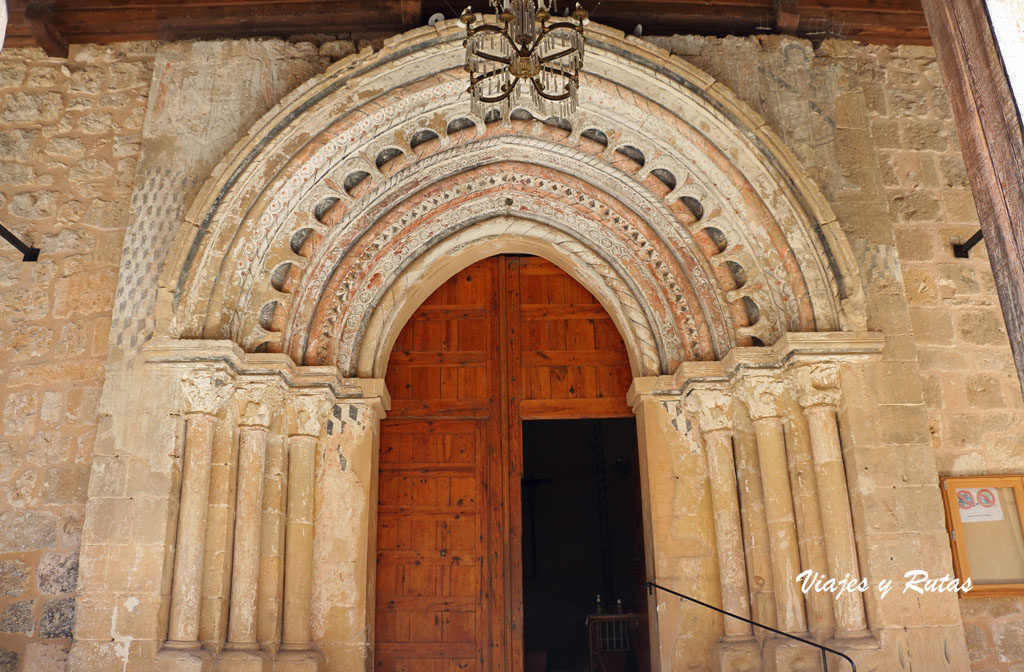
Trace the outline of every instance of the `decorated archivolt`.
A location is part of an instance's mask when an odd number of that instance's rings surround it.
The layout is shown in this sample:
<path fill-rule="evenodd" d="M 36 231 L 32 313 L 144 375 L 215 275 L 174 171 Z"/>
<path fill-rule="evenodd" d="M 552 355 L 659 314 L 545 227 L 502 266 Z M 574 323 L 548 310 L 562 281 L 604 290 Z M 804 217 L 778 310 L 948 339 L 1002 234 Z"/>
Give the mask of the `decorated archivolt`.
<path fill-rule="evenodd" d="M 545 256 L 582 282 L 603 304 L 622 333 L 636 375 L 668 374 L 682 361 L 718 360 L 735 346 L 772 345 L 785 333 L 862 328 L 861 286 L 848 247 L 827 204 L 792 157 L 760 119 L 705 73 L 653 46 L 595 24 L 588 35 L 588 63 L 581 87 L 579 110 L 574 119 L 538 118 L 527 109 L 514 110 L 504 119 L 471 116 L 461 69 L 461 33 L 453 24 L 406 33 L 377 53 L 353 55 L 302 87 L 259 123 L 215 171 L 192 207 L 164 274 L 161 293 L 166 336 L 230 339 L 248 351 L 285 353 L 301 365 L 335 364 L 347 376 L 382 377 L 390 344 L 417 303 L 454 273 L 485 255 L 523 251 Z"/>

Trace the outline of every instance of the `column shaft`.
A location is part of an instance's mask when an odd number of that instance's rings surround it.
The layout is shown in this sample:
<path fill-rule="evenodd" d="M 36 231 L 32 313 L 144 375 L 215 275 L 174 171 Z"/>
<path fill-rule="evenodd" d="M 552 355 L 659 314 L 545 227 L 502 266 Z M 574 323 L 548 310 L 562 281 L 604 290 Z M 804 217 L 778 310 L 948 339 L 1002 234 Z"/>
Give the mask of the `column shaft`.
<path fill-rule="evenodd" d="M 230 613 L 228 633 L 228 645 L 232 648 L 257 649 L 256 624 L 256 601 L 258 586 L 265 456 L 267 443 L 267 428 L 258 426 L 241 426 L 239 430 L 239 458 Z"/>
<path fill-rule="evenodd" d="M 751 597 L 751 608 L 754 620 L 773 627 L 778 625 L 771 565 L 770 542 L 765 513 L 763 489 L 760 477 L 760 467 L 757 454 L 756 439 L 751 426 L 737 425 L 734 429 L 733 437 L 737 470 L 741 518 L 743 522 L 744 542 L 747 560 L 749 590 Z M 755 635 L 763 635 L 765 631 L 755 631 Z"/>
<path fill-rule="evenodd" d="M 717 549 L 721 579 L 723 608 L 727 611 L 750 618 L 750 603 L 747 588 L 746 572 L 732 441 L 731 432 L 720 430 L 704 434 L 713 507 Z M 725 618 L 725 634 L 733 636 L 751 636 L 751 625 L 736 619 Z"/>
<path fill-rule="evenodd" d="M 310 647 L 311 583 L 313 563 L 313 519 L 315 455 L 317 439 L 311 436 L 289 436 L 288 445 L 288 492 L 284 592 L 284 617 L 282 633 L 282 649 L 306 649 Z"/>
<path fill-rule="evenodd" d="M 262 646 L 279 643 L 282 611 L 285 531 L 285 506 L 286 470 L 284 437 L 272 430 L 268 440 L 264 489 L 263 519 L 261 532 L 260 575 L 257 608 L 257 636 Z"/>
<path fill-rule="evenodd" d="M 210 479 L 210 468 L 216 418 L 208 413 L 194 412 L 186 414 L 185 449 L 179 510 L 168 632 L 168 645 L 177 648 L 198 648 L 199 618 Z"/>
<path fill-rule="evenodd" d="M 787 453 L 789 461 L 790 479 L 793 495 L 794 511 L 802 570 L 809 570 L 824 575 L 828 574 L 827 554 L 825 548 L 811 449 L 811 442 L 807 424 L 801 408 L 794 402 L 787 402 L 784 422 Z M 808 628 L 816 637 L 831 638 L 835 630 L 833 597 L 831 593 L 811 591 L 804 595 Z"/>
<path fill-rule="evenodd" d="M 807 631 L 802 595 L 796 578 L 800 571 L 799 553 L 784 436 L 781 420 L 777 417 L 763 417 L 754 420 L 764 493 L 767 522 L 771 543 L 770 547 L 774 582 L 780 629 L 793 633 Z"/>
<path fill-rule="evenodd" d="M 834 408 L 827 406 L 812 406 L 806 410 L 814 460 L 826 549 L 831 575 L 838 580 L 847 576 L 859 581 L 859 571 L 846 477 Z M 865 634 L 866 622 L 863 594 L 844 591 L 836 597 L 835 610 L 837 636 L 860 636 Z"/>

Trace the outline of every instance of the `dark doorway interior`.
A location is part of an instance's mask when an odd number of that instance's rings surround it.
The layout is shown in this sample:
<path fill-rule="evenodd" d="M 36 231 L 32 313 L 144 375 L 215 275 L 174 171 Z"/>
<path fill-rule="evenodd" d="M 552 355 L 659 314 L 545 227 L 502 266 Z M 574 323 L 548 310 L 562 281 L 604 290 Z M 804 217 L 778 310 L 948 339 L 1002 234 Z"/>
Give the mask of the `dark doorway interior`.
<path fill-rule="evenodd" d="M 582 672 L 590 669 L 586 618 L 597 611 L 596 601 L 599 594 L 605 614 L 617 612 L 620 599 L 622 612 L 638 614 L 638 626 L 630 628 L 628 651 L 606 656 L 608 671 L 637 672 L 647 668 L 646 598 L 642 522 L 635 421 L 631 418 L 524 421 L 523 426 L 523 573 L 525 672 Z"/>

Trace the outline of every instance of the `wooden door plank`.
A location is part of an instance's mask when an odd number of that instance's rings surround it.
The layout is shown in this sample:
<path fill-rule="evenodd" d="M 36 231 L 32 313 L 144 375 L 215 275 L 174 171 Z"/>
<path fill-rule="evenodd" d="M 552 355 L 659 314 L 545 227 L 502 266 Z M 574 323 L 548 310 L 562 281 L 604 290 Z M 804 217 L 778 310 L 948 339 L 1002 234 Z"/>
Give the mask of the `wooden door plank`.
<path fill-rule="evenodd" d="M 509 541 L 508 539 L 510 620 L 509 671 L 514 672 L 522 671 L 524 653 L 522 559 L 522 519 L 521 484 L 523 471 L 522 428 L 520 407 L 525 369 L 523 365 L 523 341 L 522 294 L 523 276 L 521 271 L 525 260 L 519 257 L 504 258 L 506 290 L 503 294 L 505 305 L 502 312 L 506 317 L 504 344 L 508 366 L 508 375 L 506 388 L 508 421 L 506 426 L 509 446 L 508 483 Z"/>

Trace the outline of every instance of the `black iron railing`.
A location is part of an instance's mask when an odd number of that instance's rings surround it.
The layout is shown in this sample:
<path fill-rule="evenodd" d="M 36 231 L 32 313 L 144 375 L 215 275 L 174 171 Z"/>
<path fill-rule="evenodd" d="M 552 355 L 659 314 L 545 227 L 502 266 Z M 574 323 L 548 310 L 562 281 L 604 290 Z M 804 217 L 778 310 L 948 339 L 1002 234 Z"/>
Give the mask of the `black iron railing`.
<path fill-rule="evenodd" d="M 757 622 L 745 617 L 729 612 L 697 599 L 662 586 L 653 582 L 648 581 L 646 584 L 650 593 L 657 589 L 712 610 L 727 616 L 747 623 L 753 626 L 761 628 L 819 649 L 821 654 L 824 672 L 828 672 L 828 665 L 827 654 L 831 653 L 847 661 L 850 665 L 852 672 L 856 672 L 856 666 L 853 660 L 845 654 L 833 649 L 814 642 Z"/>

